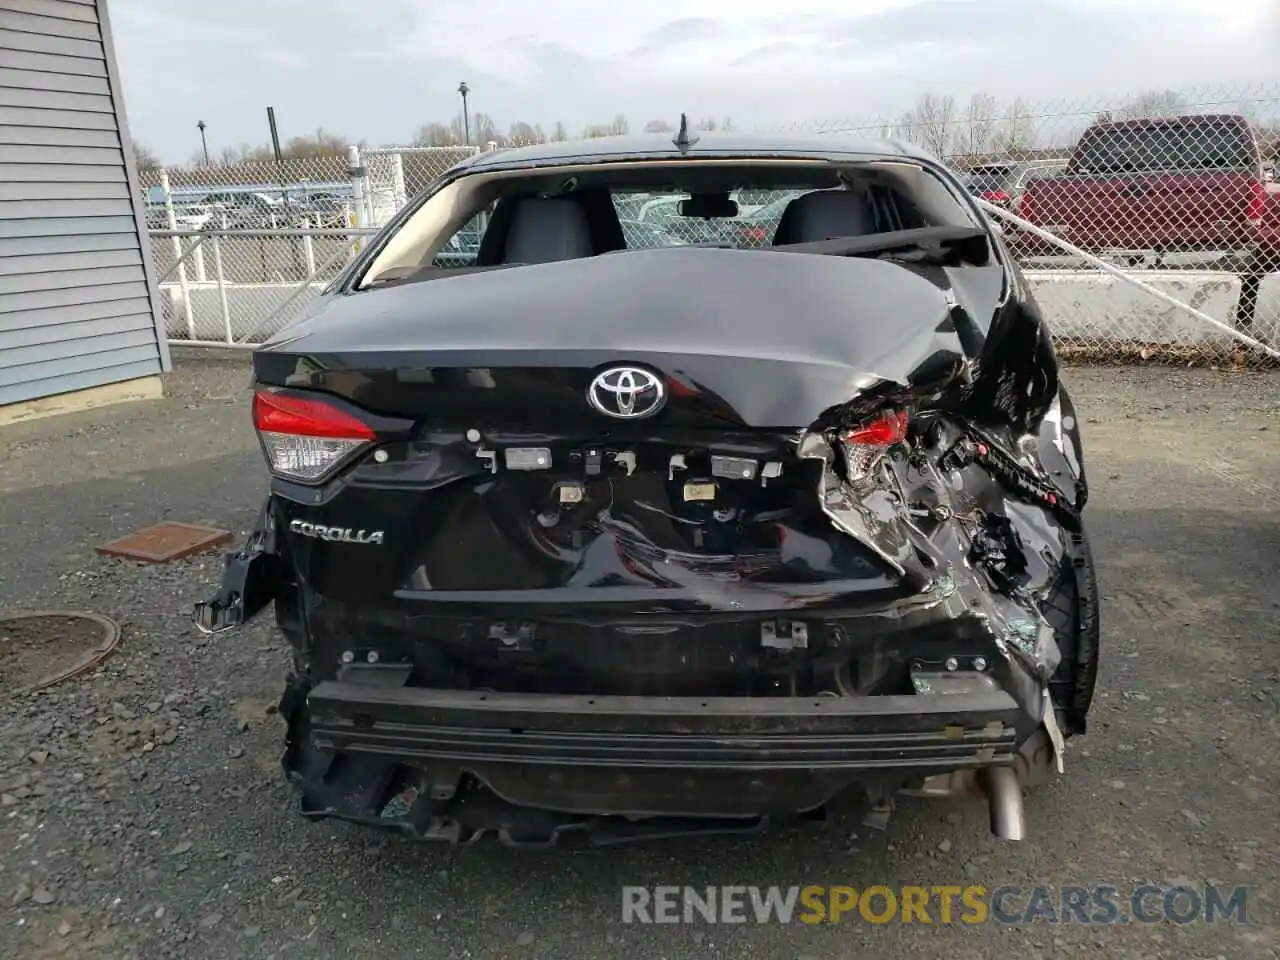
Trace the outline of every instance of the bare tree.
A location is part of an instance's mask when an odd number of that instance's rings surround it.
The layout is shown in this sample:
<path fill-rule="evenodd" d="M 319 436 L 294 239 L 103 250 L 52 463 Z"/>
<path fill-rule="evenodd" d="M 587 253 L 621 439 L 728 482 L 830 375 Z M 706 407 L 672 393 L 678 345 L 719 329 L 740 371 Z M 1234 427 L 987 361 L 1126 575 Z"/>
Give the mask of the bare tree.
<path fill-rule="evenodd" d="M 511 124 L 508 131 L 507 138 L 508 143 L 512 145 L 525 145 L 546 142 L 547 138 L 541 126 L 523 121 L 518 121 Z"/>
<path fill-rule="evenodd" d="M 695 125 L 694 129 L 700 131 L 706 131 L 710 132 L 715 131 L 730 132 L 736 129 L 731 116 L 726 116 L 719 120 L 713 117 L 705 117 Z M 664 130 L 672 130 L 670 126 L 664 125 Z"/>
<path fill-rule="evenodd" d="M 488 113 L 478 112 L 465 119 L 460 112 L 450 121 L 449 128 L 457 144 L 465 144 L 469 135 L 471 145 L 478 145 L 482 147 L 489 141 L 496 141 L 501 144 L 504 140 L 495 121 Z"/>
<path fill-rule="evenodd" d="M 899 135 L 941 158 L 949 155 L 956 122 L 956 110 L 954 98 L 925 92 L 919 97 L 913 109 L 902 115 L 898 120 Z"/>
<path fill-rule="evenodd" d="M 347 137 L 318 128 L 314 134 L 289 138 L 281 149 L 281 157 L 286 160 L 324 156 L 343 155 L 352 141 Z"/>
<path fill-rule="evenodd" d="M 1001 122 L 994 144 L 997 150 L 1013 155 L 1024 153 L 1035 146 L 1035 131 L 1028 104 L 1020 97 L 1013 101 Z"/>
<path fill-rule="evenodd" d="M 997 128 L 997 118 L 998 104 L 993 96 L 982 92 L 971 96 L 963 111 L 962 125 L 958 131 L 955 147 L 959 152 L 970 157 L 979 157 L 991 152 Z"/>
<path fill-rule="evenodd" d="M 217 167 L 231 166 L 244 160 L 245 154 L 241 151 L 246 151 L 250 149 L 246 143 L 240 147 L 224 146 L 216 150 L 211 156 L 211 165 Z"/>
<path fill-rule="evenodd" d="M 594 138 L 623 135 L 629 132 L 629 124 L 625 116 L 620 114 L 615 116 L 614 120 L 606 124 L 588 124 L 584 129 L 582 134 L 583 138 Z"/>
<path fill-rule="evenodd" d="M 1175 90 L 1151 90 L 1134 98 L 1121 107 L 1117 112 L 1119 119 L 1137 119 L 1151 117 L 1167 117 L 1180 115 L 1186 111 L 1186 103 Z"/>
<path fill-rule="evenodd" d="M 419 127 L 413 138 L 413 145 L 439 147 L 456 145 L 461 142 L 456 138 L 450 126 L 439 122 L 430 122 Z"/>
<path fill-rule="evenodd" d="M 249 163 L 264 163 L 274 161 L 274 155 L 270 147 L 263 145 L 253 146 L 245 142 L 237 146 L 228 145 L 221 148 L 212 159 L 212 165 L 226 167 Z"/>
<path fill-rule="evenodd" d="M 471 130 L 474 143 L 482 146 L 491 141 L 504 142 L 504 137 L 493 118 L 487 113 L 480 112 L 473 115 L 471 119 Z"/>
<path fill-rule="evenodd" d="M 135 140 L 133 143 L 133 151 L 136 165 L 139 170 L 147 170 L 159 168 L 161 165 L 157 155 L 147 147 Z M 199 157 L 202 161 L 203 156 Z"/>
<path fill-rule="evenodd" d="M 566 127 L 563 122 L 557 121 L 553 129 L 551 136 L 551 140 L 557 142 L 562 142 L 569 139 L 569 135 Z"/>
<path fill-rule="evenodd" d="M 314 134 L 292 137 L 281 146 L 281 158 L 284 162 L 322 157 L 342 156 L 353 141 L 342 135 L 331 133 L 320 128 Z M 268 144 L 254 145 L 243 143 L 237 146 L 224 146 L 211 159 L 210 165 L 224 167 L 243 165 L 263 165 L 274 164 L 276 160 L 274 149 Z M 193 156 L 188 165 L 193 167 L 204 165 L 202 152 Z"/>
<path fill-rule="evenodd" d="M 673 132 L 673 127 L 665 121 L 659 119 L 655 119 L 648 122 L 643 128 L 643 132 L 648 133 L 658 133 Z"/>

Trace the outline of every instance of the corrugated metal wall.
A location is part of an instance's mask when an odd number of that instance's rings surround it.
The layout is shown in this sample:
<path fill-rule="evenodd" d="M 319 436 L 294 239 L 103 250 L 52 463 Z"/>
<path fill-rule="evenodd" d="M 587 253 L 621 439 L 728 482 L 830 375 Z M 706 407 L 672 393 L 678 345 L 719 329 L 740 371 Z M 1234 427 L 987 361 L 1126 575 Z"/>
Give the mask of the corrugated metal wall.
<path fill-rule="evenodd" d="M 149 251 L 144 243 L 133 160 L 103 0 L 0 0 L 0 405 L 152 375 L 168 367 L 167 349 L 158 333 Z"/>

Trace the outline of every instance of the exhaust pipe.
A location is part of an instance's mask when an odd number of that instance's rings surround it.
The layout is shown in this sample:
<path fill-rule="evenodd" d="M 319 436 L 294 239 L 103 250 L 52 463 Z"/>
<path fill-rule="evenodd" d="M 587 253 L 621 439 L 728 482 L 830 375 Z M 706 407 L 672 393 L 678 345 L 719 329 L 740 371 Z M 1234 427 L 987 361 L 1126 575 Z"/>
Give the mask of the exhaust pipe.
<path fill-rule="evenodd" d="M 989 804 L 991 832 L 997 837 L 1003 840 L 1019 841 L 1025 839 L 1026 824 L 1022 793 L 1015 771 L 1010 767 L 989 767 L 980 773 Z"/>

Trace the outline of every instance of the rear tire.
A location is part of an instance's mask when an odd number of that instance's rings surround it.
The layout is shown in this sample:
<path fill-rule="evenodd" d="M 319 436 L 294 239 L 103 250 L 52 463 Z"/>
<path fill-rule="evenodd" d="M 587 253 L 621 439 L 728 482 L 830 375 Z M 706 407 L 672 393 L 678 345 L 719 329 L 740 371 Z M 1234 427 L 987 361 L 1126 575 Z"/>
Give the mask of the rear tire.
<path fill-rule="evenodd" d="M 1086 533 L 1068 534 L 1069 545 L 1065 565 L 1055 589 L 1042 605 L 1042 613 L 1053 628 L 1062 659 L 1050 682 L 1050 693 L 1064 737 L 1084 733 L 1086 729 L 1086 717 L 1092 703 L 1096 684 L 1100 642 L 1100 629 L 1096 574 Z"/>

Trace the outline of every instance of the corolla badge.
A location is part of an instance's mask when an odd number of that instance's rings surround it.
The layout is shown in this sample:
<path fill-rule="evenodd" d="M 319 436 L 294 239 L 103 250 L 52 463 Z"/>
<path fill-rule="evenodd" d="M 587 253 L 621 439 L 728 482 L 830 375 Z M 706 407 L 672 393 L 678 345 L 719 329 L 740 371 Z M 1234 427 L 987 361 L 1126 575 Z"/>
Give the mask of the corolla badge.
<path fill-rule="evenodd" d="M 294 519 L 290 524 L 290 531 L 303 536 L 334 542 L 380 545 L 384 543 L 384 531 L 374 531 L 316 524 Z"/>
<path fill-rule="evenodd" d="M 605 415 L 622 419 L 638 419 L 654 415 L 663 408 L 666 398 L 666 389 L 661 379 L 650 371 L 635 366 L 616 366 L 605 369 L 593 379 L 587 391 L 588 400 L 591 406 Z"/>

